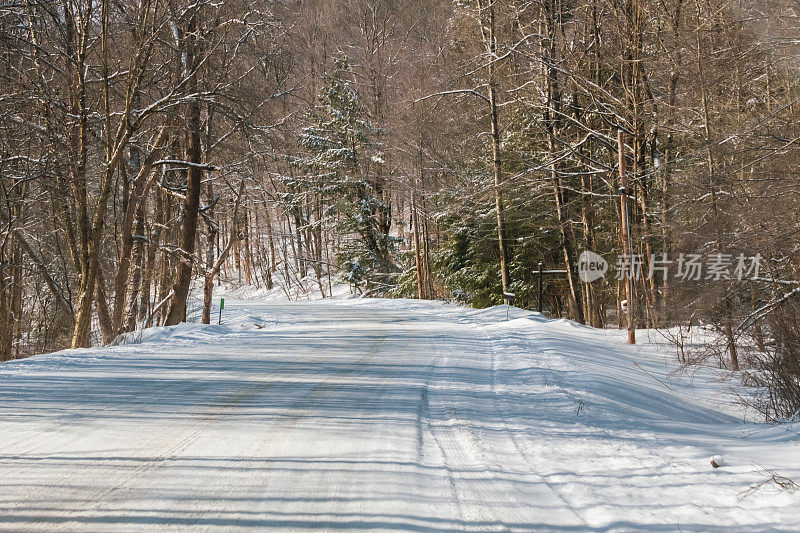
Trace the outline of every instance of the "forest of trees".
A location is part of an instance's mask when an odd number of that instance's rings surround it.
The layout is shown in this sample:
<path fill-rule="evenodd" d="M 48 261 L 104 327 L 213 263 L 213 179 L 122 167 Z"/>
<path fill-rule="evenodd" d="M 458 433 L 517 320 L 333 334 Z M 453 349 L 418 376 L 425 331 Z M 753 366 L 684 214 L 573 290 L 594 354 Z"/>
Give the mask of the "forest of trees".
<path fill-rule="evenodd" d="M 30 0 L 0 5 L 0 360 L 112 342 L 118 335 L 148 326 L 178 324 L 195 306 L 203 323 L 210 320 L 212 292 L 219 281 L 331 293 L 338 282 L 365 296 L 451 298 L 480 308 L 502 302 L 503 291 L 515 292 L 517 306 L 536 307 L 539 266 L 567 273 L 546 276 L 544 312 L 601 327 L 664 328 L 675 339 L 680 362 L 710 361 L 736 372 L 758 391 L 757 405 L 771 421 L 800 410 L 800 115 L 800 0 L 253 0 Z M 579 280 L 578 261 L 583 250 L 596 251 L 614 265 L 622 255 L 633 274 L 629 297 L 624 280 L 611 275 L 589 284 Z M 683 333 L 699 327 L 712 339 L 702 350 L 683 351 Z M 623 205 L 627 207 L 629 251 L 623 247 Z M 704 272 L 686 270 L 702 261 Z"/>

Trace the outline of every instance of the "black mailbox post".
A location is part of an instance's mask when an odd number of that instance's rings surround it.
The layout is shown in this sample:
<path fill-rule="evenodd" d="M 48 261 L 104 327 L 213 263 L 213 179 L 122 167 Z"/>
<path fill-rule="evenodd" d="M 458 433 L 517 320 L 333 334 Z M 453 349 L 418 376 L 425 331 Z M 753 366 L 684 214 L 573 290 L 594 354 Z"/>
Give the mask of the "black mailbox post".
<path fill-rule="evenodd" d="M 514 305 L 515 298 L 515 294 L 510 292 L 504 292 L 503 295 L 504 303 L 506 304 L 507 308 L 507 314 L 506 319 L 508 320 L 509 315 L 508 311 L 510 306 Z"/>

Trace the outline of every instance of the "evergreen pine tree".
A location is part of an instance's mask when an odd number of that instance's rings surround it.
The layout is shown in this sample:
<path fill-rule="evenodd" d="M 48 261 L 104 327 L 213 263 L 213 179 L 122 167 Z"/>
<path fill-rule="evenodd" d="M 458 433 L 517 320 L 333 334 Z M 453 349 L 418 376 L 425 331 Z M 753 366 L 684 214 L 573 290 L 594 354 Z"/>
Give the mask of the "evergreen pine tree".
<path fill-rule="evenodd" d="M 395 240 L 380 223 L 388 207 L 375 193 L 370 177 L 372 164 L 378 160 L 371 138 L 375 132 L 360 105 L 358 94 L 350 82 L 351 75 L 347 59 L 343 54 L 336 58 L 333 70 L 325 76 L 325 84 L 318 97 L 318 102 L 308 113 L 310 125 L 303 130 L 299 137 L 300 144 L 308 152 L 308 156 L 297 161 L 310 174 L 310 182 L 327 205 L 325 221 L 334 227 L 342 240 L 337 253 L 337 261 L 346 281 L 356 288 L 379 292 L 388 287 L 388 281 L 394 271 Z"/>

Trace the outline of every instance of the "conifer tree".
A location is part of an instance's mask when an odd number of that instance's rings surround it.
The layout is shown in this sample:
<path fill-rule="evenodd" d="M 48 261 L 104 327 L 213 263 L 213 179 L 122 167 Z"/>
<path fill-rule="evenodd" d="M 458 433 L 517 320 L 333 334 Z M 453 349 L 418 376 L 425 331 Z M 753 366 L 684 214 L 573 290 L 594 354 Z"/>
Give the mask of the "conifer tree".
<path fill-rule="evenodd" d="M 370 177 L 372 167 L 381 162 L 371 142 L 374 130 L 361 107 L 358 94 L 349 80 L 351 75 L 346 55 L 341 54 L 335 60 L 334 68 L 325 77 L 325 84 L 318 97 L 318 101 L 308 114 L 310 125 L 303 130 L 299 137 L 299 143 L 309 154 L 297 163 L 309 172 L 308 184 L 323 198 L 326 205 L 326 223 L 334 226 L 342 239 L 337 255 L 337 261 L 346 281 L 358 288 L 364 287 L 368 291 L 380 291 L 386 288 L 388 280 L 396 269 L 394 262 L 394 240 L 381 224 L 389 207 L 375 193 Z"/>

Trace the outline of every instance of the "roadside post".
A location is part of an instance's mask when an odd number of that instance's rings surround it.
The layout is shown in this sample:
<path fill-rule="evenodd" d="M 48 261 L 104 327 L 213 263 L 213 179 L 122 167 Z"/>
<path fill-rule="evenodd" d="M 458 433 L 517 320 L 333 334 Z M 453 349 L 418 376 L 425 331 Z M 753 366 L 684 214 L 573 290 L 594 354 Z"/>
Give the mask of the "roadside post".
<path fill-rule="evenodd" d="M 538 300 L 537 309 L 540 314 L 543 313 L 543 279 L 544 275 L 565 275 L 569 272 L 564 269 L 559 269 L 543 270 L 543 263 L 539 261 L 538 266 Z"/>
<path fill-rule="evenodd" d="M 543 310 L 543 302 L 542 304 L 543 296 L 543 263 L 539 261 L 538 266 L 538 313 L 542 314 Z"/>
<path fill-rule="evenodd" d="M 224 298 L 221 298 L 220 301 L 219 316 L 218 325 L 221 325 L 221 322 L 222 312 L 224 308 L 224 302 L 225 302 Z"/>
<path fill-rule="evenodd" d="M 510 292 L 504 292 L 503 294 L 503 298 L 506 305 L 507 312 L 506 319 L 507 321 L 509 318 L 509 313 L 510 305 L 511 307 L 514 303 L 515 299 L 515 294 Z"/>

